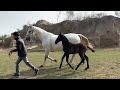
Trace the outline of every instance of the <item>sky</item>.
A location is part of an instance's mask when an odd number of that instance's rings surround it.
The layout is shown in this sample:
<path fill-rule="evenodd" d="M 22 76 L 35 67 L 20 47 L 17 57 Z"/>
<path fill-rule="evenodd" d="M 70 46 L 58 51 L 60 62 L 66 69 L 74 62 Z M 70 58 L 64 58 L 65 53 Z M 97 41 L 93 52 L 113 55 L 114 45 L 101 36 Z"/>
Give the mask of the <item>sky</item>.
<path fill-rule="evenodd" d="M 51 23 L 57 23 L 57 17 L 60 11 L 0 11 L 0 35 L 5 35 L 3 34 L 11 35 L 9 34 L 15 31 L 17 31 L 17 28 L 22 29 L 23 25 L 28 24 L 28 23 L 31 24 L 35 23 L 39 20 L 45 20 Z M 60 18 L 59 16 L 58 22 L 60 22 L 64 20 L 66 16 L 65 15 L 65 11 L 61 11 Z M 112 11 L 104 11 L 105 13 L 107 13 L 109 15 L 114 15 L 114 12 Z M 75 11 L 76 16 L 78 14 L 80 14 L 80 11 Z M 85 11 L 86 12 L 89 14 L 92 13 L 93 11 Z M 94 11 L 94 12 L 97 13 L 104 12 L 103 11 Z M 83 13 L 85 12 L 83 11 L 82 11 Z"/>

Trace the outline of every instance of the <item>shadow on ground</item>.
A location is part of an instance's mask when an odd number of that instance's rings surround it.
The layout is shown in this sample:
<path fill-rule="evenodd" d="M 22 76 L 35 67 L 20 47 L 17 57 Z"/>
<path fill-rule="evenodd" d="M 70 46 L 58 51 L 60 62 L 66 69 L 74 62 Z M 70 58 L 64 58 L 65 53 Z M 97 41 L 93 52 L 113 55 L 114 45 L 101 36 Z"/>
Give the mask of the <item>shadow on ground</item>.
<path fill-rule="evenodd" d="M 48 67 L 38 68 L 40 69 L 37 76 L 34 76 L 34 71 L 31 69 L 25 71 L 21 71 L 21 75 L 19 77 L 15 77 L 11 75 L 13 74 L 9 74 L 5 76 L 0 76 L 0 79 L 68 79 L 73 76 L 71 75 L 74 75 L 75 71 L 73 70 L 68 66 L 63 66 L 60 70 L 59 68 L 54 66 L 55 67 L 51 67 L 53 68 L 46 66 Z"/>

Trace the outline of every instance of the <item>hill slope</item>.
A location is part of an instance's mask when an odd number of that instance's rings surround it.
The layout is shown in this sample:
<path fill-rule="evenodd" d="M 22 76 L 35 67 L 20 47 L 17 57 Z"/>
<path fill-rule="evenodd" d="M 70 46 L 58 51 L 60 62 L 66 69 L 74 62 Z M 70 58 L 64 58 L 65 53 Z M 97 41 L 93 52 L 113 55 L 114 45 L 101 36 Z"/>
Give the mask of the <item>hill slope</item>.
<path fill-rule="evenodd" d="M 100 47 L 104 48 L 109 47 L 118 47 L 120 44 L 120 18 L 112 16 L 104 16 L 100 18 L 88 18 L 84 20 L 81 21 L 77 20 L 67 20 L 59 23 L 53 24 L 50 23 L 44 20 L 40 20 L 33 24 L 34 25 L 44 29 L 45 30 L 49 32 L 51 32 L 55 34 L 59 34 L 60 32 L 65 33 L 77 33 L 85 35 L 92 43 L 96 47 Z M 22 30 L 19 31 L 21 36 L 23 37 L 21 38 L 24 38 L 27 31 L 27 25 L 24 25 Z M 38 42 L 38 41 L 39 40 L 35 41 Z"/>

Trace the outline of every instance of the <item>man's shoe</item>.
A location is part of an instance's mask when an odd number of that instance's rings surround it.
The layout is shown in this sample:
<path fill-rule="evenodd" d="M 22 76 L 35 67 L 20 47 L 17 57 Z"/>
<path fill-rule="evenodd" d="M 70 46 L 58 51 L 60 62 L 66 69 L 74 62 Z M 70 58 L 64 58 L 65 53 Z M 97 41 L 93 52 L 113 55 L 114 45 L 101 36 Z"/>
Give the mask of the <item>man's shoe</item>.
<path fill-rule="evenodd" d="M 19 76 L 21 75 L 14 73 L 16 74 L 11 75 L 14 76 Z"/>
<path fill-rule="evenodd" d="M 34 73 L 35 77 L 38 73 L 39 69 L 35 69 L 35 75 Z"/>

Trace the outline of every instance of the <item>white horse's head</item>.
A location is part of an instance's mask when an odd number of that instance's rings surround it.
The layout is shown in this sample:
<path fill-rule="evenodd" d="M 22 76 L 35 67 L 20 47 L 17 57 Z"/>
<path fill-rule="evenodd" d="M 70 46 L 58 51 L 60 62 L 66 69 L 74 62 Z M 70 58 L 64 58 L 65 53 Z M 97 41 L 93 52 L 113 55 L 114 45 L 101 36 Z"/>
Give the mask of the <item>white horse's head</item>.
<path fill-rule="evenodd" d="M 34 28 L 33 29 L 33 25 L 29 25 L 28 28 L 25 38 L 27 41 L 30 41 L 32 37 L 34 37 L 36 34 L 36 32 Z"/>

